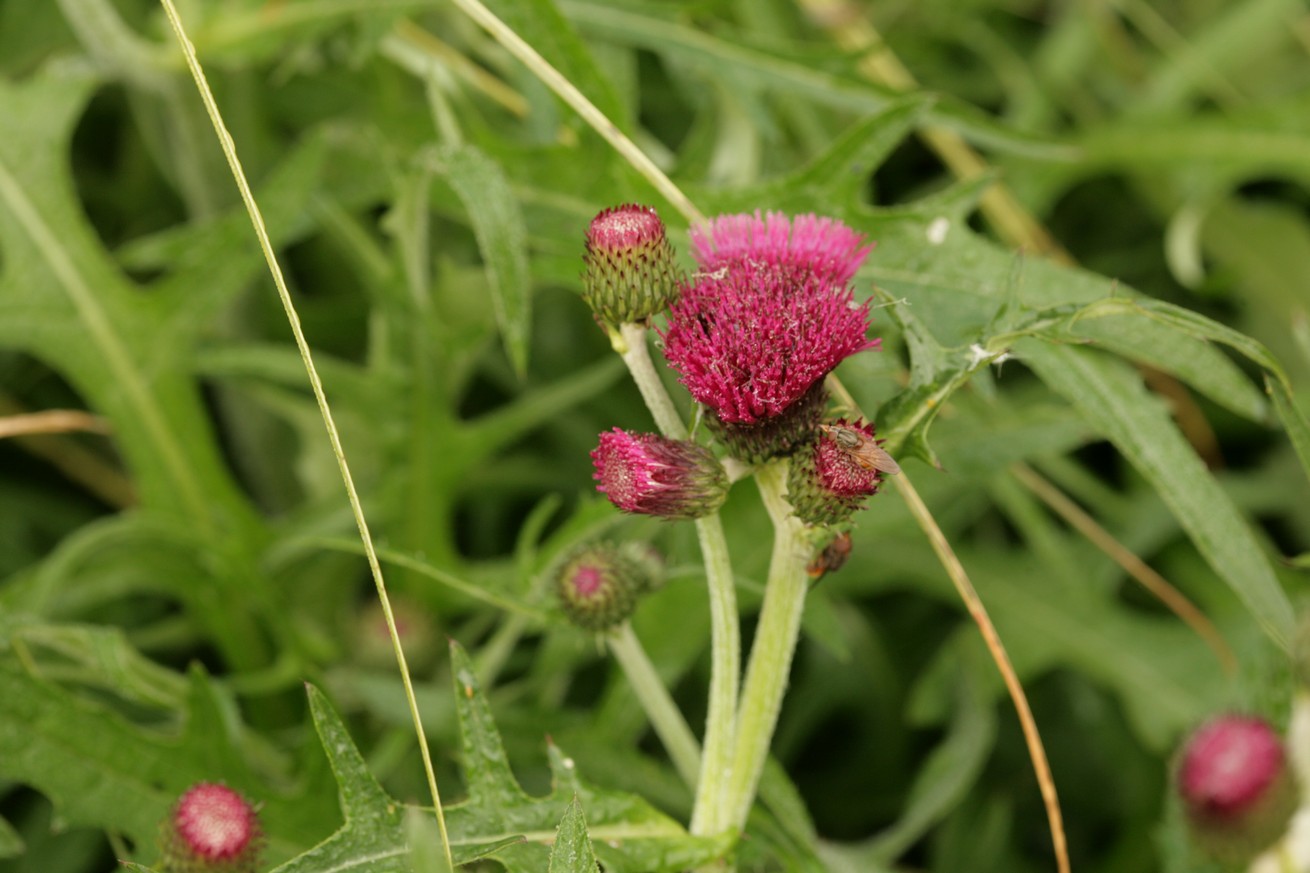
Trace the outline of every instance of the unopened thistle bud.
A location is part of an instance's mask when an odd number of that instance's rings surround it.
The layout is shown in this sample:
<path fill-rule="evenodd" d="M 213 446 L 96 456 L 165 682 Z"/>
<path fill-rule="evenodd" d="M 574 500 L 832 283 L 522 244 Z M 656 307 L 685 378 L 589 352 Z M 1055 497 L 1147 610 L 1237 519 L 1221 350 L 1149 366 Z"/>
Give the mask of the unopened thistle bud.
<path fill-rule="evenodd" d="M 181 796 L 162 828 L 162 856 L 159 866 L 162 873 L 256 873 L 263 839 L 255 808 L 236 791 L 221 784 L 202 782 L 193 786 Z"/>
<path fill-rule="evenodd" d="M 626 512 L 651 515 L 671 519 L 693 519 L 715 512 L 726 499 L 729 483 L 723 467 L 708 449 L 688 440 L 673 440 L 655 434 L 635 433 L 615 428 L 612 432 L 600 434 L 598 447 L 591 452 L 598 490 L 606 495 L 614 505 Z"/>
<path fill-rule="evenodd" d="M 1276 842 L 1286 831 L 1297 804 L 1297 789 L 1280 739 L 1271 726 L 1259 718 L 1225 714 L 1205 724 L 1187 740 L 1177 770 L 1177 785 L 1191 833 L 1199 848 L 1221 863 L 1242 865 Z"/>
<path fill-rule="evenodd" d="M 404 596 L 391 597 L 391 607 L 397 633 L 404 651 L 408 668 L 421 672 L 432 663 L 437 654 L 436 635 L 430 615 L 422 605 Z M 371 667 L 392 670 L 396 668 L 396 656 L 385 614 L 379 602 L 372 600 L 358 614 L 353 653 L 359 662 Z"/>
<path fill-rule="evenodd" d="M 650 589 L 653 584 L 645 565 L 624 549 L 609 543 L 597 543 L 582 546 L 575 550 L 563 564 L 556 579 L 557 592 L 564 611 L 572 623 L 587 630 L 602 631 L 618 625 L 633 613 L 640 595 Z"/>
<path fill-rule="evenodd" d="M 612 332 L 624 323 L 644 323 L 652 316 L 665 310 L 677 297 L 680 277 L 663 223 L 654 208 L 629 204 L 604 210 L 593 219 L 587 230 L 583 297 L 602 326 Z"/>
<path fill-rule="evenodd" d="M 788 497 L 797 516 L 810 525 L 832 525 L 848 521 L 855 511 L 863 508 L 865 500 L 878 491 L 884 472 L 892 472 L 895 464 L 877 444 L 872 425 L 861 421 L 850 422 L 840 419 L 832 424 L 822 426 L 816 438 L 808 449 L 803 448 L 793 457 L 788 477 Z"/>

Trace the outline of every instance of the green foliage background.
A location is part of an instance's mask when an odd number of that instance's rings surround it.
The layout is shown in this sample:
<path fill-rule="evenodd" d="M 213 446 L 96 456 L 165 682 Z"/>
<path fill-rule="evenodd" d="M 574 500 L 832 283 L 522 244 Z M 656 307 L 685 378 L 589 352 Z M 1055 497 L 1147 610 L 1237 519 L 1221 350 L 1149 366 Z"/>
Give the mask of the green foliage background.
<path fill-rule="evenodd" d="M 1017 0 L 856 4 L 923 86 L 906 94 L 870 83 L 804 11 L 783 0 L 501 2 L 490 5 L 662 165 L 705 213 L 767 209 L 835 215 L 879 242 L 856 288 L 875 296 L 884 351 L 849 360 L 839 376 L 880 423 L 986 601 L 1030 694 L 1061 794 L 1075 870 L 1194 870 L 1168 800 L 1168 760 L 1182 733 L 1209 712 L 1238 707 L 1285 721 L 1292 687 L 1285 656 L 1305 575 L 1280 559 L 1310 550 L 1310 431 L 1303 413 L 1310 376 L 1310 13 L 1291 0 L 1082 3 Z M 270 866 L 286 871 L 422 869 L 425 819 L 404 811 L 427 798 L 414 739 L 328 442 L 243 208 L 160 9 L 147 0 L 0 0 L 0 413 L 85 407 L 113 432 L 4 440 L 0 456 L 0 870 L 96 872 L 121 857 L 152 864 L 157 823 L 192 781 L 221 778 L 262 803 Z M 684 527 L 621 517 L 592 491 L 588 451 L 610 426 L 650 429 L 648 415 L 577 295 L 583 228 L 600 208 L 631 200 L 657 204 L 680 245 L 687 225 L 626 162 L 452 5 L 434 0 L 194 0 L 180 6 L 280 252 L 411 637 L 421 704 L 460 862 L 520 870 L 586 870 L 593 853 L 610 870 L 682 869 L 726 850 L 682 831 L 692 797 L 665 758 L 625 680 L 592 639 L 564 624 L 547 592 L 552 562 L 576 541 L 601 536 L 652 541 L 666 556 L 669 580 L 638 612 L 634 626 L 694 727 L 704 720 L 709 625 L 694 536 Z M 860 516 L 852 562 L 813 591 L 769 777 L 786 803 L 757 809 L 738 855 L 741 869 L 1053 870 L 1044 813 L 1013 712 L 974 628 L 894 488 Z M 1232 675 L 1193 633 L 1021 485 L 1010 467 L 1022 461 L 1055 483 L 1208 613 L 1237 657 Z M 1083 267 L 1063 267 L 999 243 L 977 209 L 984 186 L 999 177 Z M 745 609 L 755 610 L 767 560 L 765 515 L 750 488 L 735 488 L 724 515 Z M 997 170 L 988 180 L 957 183 L 916 135 L 935 126 L 960 132 Z"/>

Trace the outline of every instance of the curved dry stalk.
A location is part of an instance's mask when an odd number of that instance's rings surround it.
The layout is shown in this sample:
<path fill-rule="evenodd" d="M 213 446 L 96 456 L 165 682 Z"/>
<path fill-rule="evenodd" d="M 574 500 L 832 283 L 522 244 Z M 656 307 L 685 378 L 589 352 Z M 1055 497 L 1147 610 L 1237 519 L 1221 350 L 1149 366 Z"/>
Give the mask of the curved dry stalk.
<path fill-rule="evenodd" d="M 1012 475 L 1083 536 L 1099 548 L 1191 628 L 1213 651 L 1228 675 L 1233 675 L 1236 669 L 1236 661 L 1232 650 L 1206 615 L 1181 592 L 1128 548 L 1117 540 L 1065 493 L 1025 464 L 1015 463 L 1009 468 Z"/>
<path fill-rule="evenodd" d="M 60 409 L 10 415 L 0 417 L 0 439 L 18 436 L 39 435 L 74 432 L 88 432 L 106 435 L 110 430 L 108 423 L 101 417 L 79 410 L 64 410 Z"/>
<path fill-rule="evenodd" d="M 1054 782 L 1042 741 L 1024 691 L 1006 651 L 986 610 L 963 567 L 906 473 L 902 471 L 899 475 L 891 477 L 913 516 L 928 537 L 933 548 L 983 637 L 1006 686 L 1018 716 L 1046 809 L 1058 870 L 1062 873 L 1070 873 L 1071 869 L 1061 810 Z"/>
<path fill-rule="evenodd" d="M 18 447 L 29 454 L 44 460 L 68 478 L 113 507 L 128 507 L 138 502 L 134 484 L 121 470 L 74 440 L 56 434 L 61 431 L 80 431 L 107 434 L 112 430 L 104 419 L 92 416 L 86 427 L 50 427 L 50 420 L 38 418 L 56 412 L 69 415 L 69 411 L 48 411 L 41 413 L 28 413 L 24 407 L 4 392 L 0 392 L 0 437 L 10 437 Z M 90 415 L 80 411 L 72 411 L 73 415 Z M 78 424 L 75 417 L 63 422 Z"/>
<path fill-rule="evenodd" d="M 303 362 L 333 450 L 364 548 L 393 645 L 407 701 L 412 717 L 434 807 L 447 867 L 453 869 L 453 859 L 433 766 L 411 679 L 379 561 L 361 503 L 322 384 L 281 268 L 268 235 L 265 223 L 237 154 L 234 141 L 226 127 L 202 68 L 172 0 L 160 0 L 186 61 L 250 218 Z"/>

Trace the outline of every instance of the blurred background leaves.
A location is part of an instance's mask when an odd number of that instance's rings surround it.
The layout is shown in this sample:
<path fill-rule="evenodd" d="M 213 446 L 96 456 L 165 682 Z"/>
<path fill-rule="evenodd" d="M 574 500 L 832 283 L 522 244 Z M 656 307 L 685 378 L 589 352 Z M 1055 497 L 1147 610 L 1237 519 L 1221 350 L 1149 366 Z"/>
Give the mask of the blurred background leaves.
<path fill-rule="evenodd" d="M 1310 552 L 1305 418 L 1310 380 L 1310 12 L 1291 0 L 889 2 L 799 6 L 780 0 L 532 2 L 492 6 L 676 179 L 704 212 L 768 209 L 834 214 L 879 242 L 856 291 L 875 296 L 884 352 L 854 357 L 839 373 L 860 406 L 904 441 L 903 461 L 978 586 L 1028 688 L 1060 791 L 1076 870 L 1194 869 L 1165 804 L 1170 753 L 1182 730 L 1221 707 L 1285 716 L 1290 688 L 1284 651 L 1305 576 L 1279 559 Z M 151 863 L 153 825 L 191 780 L 222 778 L 264 803 L 270 863 L 285 862 L 336 832 L 343 822 L 320 741 L 327 698 L 304 694 L 305 679 L 324 689 L 385 796 L 419 804 L 426 795 L 394 668 L 377 654 L 378 619 L 331 454 L 243 210 L 158 8 L 147 0 L 0 1 L 0 407 L 4 413 L 82 407 L 104 418 L 112 434 L 32 435 L 0 445 L 0 868 L 106 870 L 116 855 Z M 600 534 L 655 542 L 670 579 L 636 614 L 635 628 L 694 727 L 703 722 L 709 638 L 695 540 L 683 527 L 622 518 L 592 494 L 588 454 L 601 430 L 650 424 L 576 293 L 583 227 L 598 209 L 632 199 L 656 204 L 681 243 L 686 225 L 601 139 L 452 6 L 434 1 L 228 0 L 180 5 L 278 246 L 409 626 L 430 640 L 417 664 L 420 701 L 447 800 L 462 799 L 457 710 L 437 632 L 466 647 L 520 786 L 535 799 L 551 791 L 546 734 L 568 750 L 586 783 L 635 794 L 682 822 L 691 803 L 620 675 L 591 640 L 558 620 L 544 584 L 558 555 Z M 1002 686 L 923 535 L 890 491 L 860 517 L 851 564 L 814 590 L 770 773 L 808 811 L 757 808 L 740 855 L 743 869 L 1052 870 L 1040 799 Z M 1009 471 L 1023 461 L 1200 606 L 1235 656 L 1235 670 Z M 764 572 L 764 513 L 749 488 L 737 487 L 724 512 L 744 606 L 753 612 Z M 978 203 L 998 179 L 1080 268 L 1016 246 Z M 986 157 L 983 179 L 956 180 L 928 130 L 956 133 Z M 886 50 L 919 82 L 868 79 L 866 61 Z M 549 856 L 534 845 L 476 863 L 534 870 Z M 549 821 L 577 827 L 570 794 L 556 792 Z M 864 23 L 884 42 L 858 52 L 847 43 Z M 591 826 L 608 814 L 581 797 Z"/>

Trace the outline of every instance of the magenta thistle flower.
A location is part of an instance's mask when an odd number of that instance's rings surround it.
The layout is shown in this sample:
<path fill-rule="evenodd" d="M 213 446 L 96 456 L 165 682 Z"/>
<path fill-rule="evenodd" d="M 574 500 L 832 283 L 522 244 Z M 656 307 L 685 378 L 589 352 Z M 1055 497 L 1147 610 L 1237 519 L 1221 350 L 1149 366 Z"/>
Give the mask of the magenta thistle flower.
<path fill-rule="evenodd" d="M 808 214 L 789 219 L 782 213 L 772 212 L 762 216 L 758 211 L 753 215 L 740 214 L 719 216 L 706 225 L 691 230 L 693 254 L 703 272 L 712 273 L 724 267 L 773 266 L 800 273 L 808 272 L 831 284 L 846 285 L 874 246 L 863 244 L 863 237 L 837 220 Z"/>
<path fill-rule="evenodd" d="M 782 426 L 783 436 L 775 441 L 751 430 L 745 453 L 734 441 L 734 428 L 751 428 L 784 417 L 847 356 L 879 346 L 868 338 L 869 303 L 856 304 L 848 282 L 869 251 L 858 234 L 839 222 L 810 215 L 791 220 L 777 213 L 766 216 L 724 215 L 693 235 L 693 246 L 702 270 L 670 310 L 668 328 L 663 335 L 666 356 L 693 397 L 713 411 L 733 452 L 752 461 L 788 452 L 816 426 L 823 397 L 805 406 L 805 420 Z"/>
<path fill-rule="evenodd" d="M 1220 860 L 1243 863 L 1268 847 L 1284 833 L 1296 805 L 1297 793 L 1281 740 L 1271 726 L 1259 718 L 1225 714 L 1206 723 L 1187 740 L 1177 770 L 1177 784 L 1191 832 L 1197 843 L 1209 854 Z"/>
<path fill-rule="evenodd" d="M 675 519 L 698 518 L 717 510 L 727 496 L 728 481 L 722 466 L 708 449 L 691 441 L 669 439 L 658 435 L 634 433 L 615 428 L 611 432 L 601 434 L 598 447 L 591 452 L 598 489 L 623 511 Z"/>
<path fill-rule="evenodd" d="M 674 261 L 673 249 L 666 239 L 665 227 L 654 208 L 632 204 L 605 209 L 593 219 L 587 229 L 583 296 L 598 321 L 611 332 L 623 323 L 639 323 L 664 310 L 677 297 L 680 275 Z"/>
<path fill-rule="evenodd" d="M 255 873 L 263 840 L 255 808 L 236 791 L 221 784 L 200 781 L 181 796 L 164 826 L 162 870 L 181 873 Z"/>
<path fill-rule="evenodd" d="M 877 492 L 882 481 L 882 473 L 834 435 L 840 432 L 853 433 L 866 440 L 877 443 L 873 425 L 859 420 L 851 422 L 839 418 L 817 436 L 808 452 L 803 451 L 793 458 L 788 479 L 788 496 L 798 517 L 810 524 L 830 525 L 847 521 L 855 511 L 864 508 L 865 500 Z"/>

